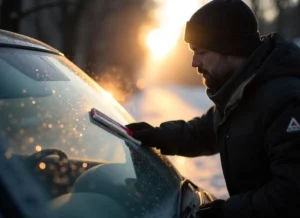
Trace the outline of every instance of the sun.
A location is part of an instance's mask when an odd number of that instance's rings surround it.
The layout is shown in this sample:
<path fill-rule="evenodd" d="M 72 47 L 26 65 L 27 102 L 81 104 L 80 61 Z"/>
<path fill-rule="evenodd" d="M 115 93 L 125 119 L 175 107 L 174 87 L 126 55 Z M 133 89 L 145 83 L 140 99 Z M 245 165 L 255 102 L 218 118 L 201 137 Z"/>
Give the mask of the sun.
<path fill-rule="evenodd" d="M 147 44 L 151 52 L 155 57 L 162 58 L 168 54 L 176 44 L 176 38 L 171 39 L 167 31 L 163 29 L 155 29 L 149 34 L 147 40 Z"/>
<path fill-rule="evenodd" d="M 152 30 L 148 35 L 146 41 L 148 47 L 152 55 L 160 59 L 166 56 L 175 46 L 177 42 L 180 38 L 184 27 L 187 21 L 192 14 L 194 12 L 198 9 L 200 4 L 198 0 L 189 0 L 188 4 L 185 0 L 159 0 L 160 6 L 157 12 L 157 18 L 159 21 L 159 28 Z"/>

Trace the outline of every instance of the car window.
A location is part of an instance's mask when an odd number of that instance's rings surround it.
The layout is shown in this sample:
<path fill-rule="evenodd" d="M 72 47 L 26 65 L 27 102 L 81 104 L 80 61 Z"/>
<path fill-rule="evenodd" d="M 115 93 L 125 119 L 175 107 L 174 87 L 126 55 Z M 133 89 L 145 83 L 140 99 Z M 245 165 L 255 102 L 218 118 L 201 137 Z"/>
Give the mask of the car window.
<path fill-rule="evenodd" d="M 2 111 L 1 122 L 2 127 L 7 130 L 7 135 L 10 141 L 12 152 L 23 153 L 29 153 L 38 151 L 44 148 L 52 148 L 59 147 L 65 151 L 69 157 L 77 157 L 117 162 L 125 162 L 125 155 L 123 147 L 123 142 L 104 131 L 99 131 L 99 128 L 94 125 L 90 125 L 88 112 L 93 106 L 99 108 L 109 115 L 114 117 L 124 123 L 124 118 L 120 114 L 106 106 L 109 102 L 104 99 L 100 102 L 95 91 L 88 86 L 80 77 L 68 70 L 61 62 L 62 57 L 57 57 L 45 54 L 37 55 L 20 52 L 16 53 L 10 53 L 6 56 L 3 52 L 0 63 L 0 78 L 2 90 L 2 100 L 0 102 L 0 107 Z M 56 71 L 56 76 L 58 71 L 61 75 L 55 77 L 56 79 L 61 78 L 61 81 L 49 80 L 34 80 L 43 70 L 44 63 L 47 69 L 51 65 Z M 31 67 L 25 66 L 24 68 L 24 63 L 30 63 Z M 51 73 L 44 78 L 53 78 Z M 81 93 L 83 89 L 85 93 Z"/>
<path fill-rule="evenodd" d="M 7 158 L 16 156 L 21 157 L 27 167 L 32 171 L 35 178 L 40 182 L 51 197 L 49 205 L 53 210 L 63 217 L 97 217 L 99 213 L 106 214 L 101 217 L 160 217 L 158 212 L 163 209 L 162 205 L 167 203 L 171 214 L 175 211 L 177 191 L 180 179 L 173 169 L 170 163 L 154 150 L 147 148 L 133 149 L 132 142 L 119 138 L 111 132 L 101 128 L 90 121 L 89 112 L 91 108 L 96 108 L 122 124 L 133 121 L 132 117 L 113 99 L 99 86 L 77 67 L 64 57 L 52 54 L 27 50 L 3 48 L 0 52 L 0 127 L 8 143 Z"/>

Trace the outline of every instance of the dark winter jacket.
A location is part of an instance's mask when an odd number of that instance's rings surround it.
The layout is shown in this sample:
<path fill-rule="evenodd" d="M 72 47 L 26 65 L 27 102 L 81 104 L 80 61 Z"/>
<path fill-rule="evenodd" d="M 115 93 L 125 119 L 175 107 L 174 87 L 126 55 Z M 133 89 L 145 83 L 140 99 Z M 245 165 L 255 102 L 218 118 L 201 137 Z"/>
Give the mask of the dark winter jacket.
<path fill-rule="evenodd" d="M 220 152 L 223 171 L 230 197 L 225 204 L 223 213 L 225 217 L 244 217 L 288 217 L 293 216 L 300 217 L 300 90 L 300 50 L 295 45 L 285 42 L 277 33 L 262 38 L 262 44 L 249 59 L 245 67 L 233 75 L 220 90 L 215 93 L 210 90 L 206 91 L 208 95 L 215 104 L 205 115 L 187 122 L 183 121 L 174 121 L 162 123 L 160 127 L 160 132 L 167 136 L 166 140 L 174 142 L 172 146 L 160 146 L 161 152 L 168 155 L 179 155 L 191 157 L 205 155 L 212 155 Z"/>

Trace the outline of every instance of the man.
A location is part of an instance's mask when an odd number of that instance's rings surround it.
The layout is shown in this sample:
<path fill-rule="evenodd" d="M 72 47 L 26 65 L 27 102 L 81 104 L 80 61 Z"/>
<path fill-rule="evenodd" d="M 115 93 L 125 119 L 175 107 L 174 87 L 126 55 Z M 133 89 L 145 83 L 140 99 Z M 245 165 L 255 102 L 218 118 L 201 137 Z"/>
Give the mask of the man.
<path fill-rule="evenodd" d="M 194 53 L 192 64 L 204 78 L 204 83 L 207 87 L 207 95 L 216 104 L 204 115 L 186 122 L 181 120 L 166 122 L 155 128 L 146 123 L 134 123 L 127 126 L 134 131 L 134 137 L 141 140 L 144 146 L 158 147 L 163 154 L 191 157 L 220 153 L 223 171 L 230 198 L 225 201 L 218 200 L 199 208 L 198 217 L 229 217 L 233 218 L 260 217 L 300 217 L 300 202 L 299 198 L 300 194 L 300 50 L 294 45 L 285 41 L 276 33 L 260 37 L 257 21 L 251 9 L 241 0 L 213 0 L 195 12 L 186 25 L 185 39 Z"/>

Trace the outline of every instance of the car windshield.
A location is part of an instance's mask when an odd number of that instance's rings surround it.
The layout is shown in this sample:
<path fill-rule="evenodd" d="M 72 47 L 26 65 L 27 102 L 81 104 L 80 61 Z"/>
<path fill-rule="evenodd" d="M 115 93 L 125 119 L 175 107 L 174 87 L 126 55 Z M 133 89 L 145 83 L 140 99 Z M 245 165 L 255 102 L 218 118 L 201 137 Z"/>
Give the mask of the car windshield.
<path fill-rule="evenodd" d="M 104 90 L 77 67 L 63 56 L 42 52 L 9 48 L 1 48 L 0 53 L 0 128 L 8 144 L 7 157 L 20 156 L 45 188 L 51 197 L 49 206 L 62 217 L 96 217 L 100 213 L 105 217 L 155 217 L 166 203 L 173 212 L 179 183 L 179 178 L 166 158 L 153 149 L 143 148 L 135 149 L 131 146 L 133 142 L 126 141 L 92 123 L 88 113 L 92 108 L 96 108 L 114 119 L 123 125 L 133 121 L 132 117 Z"/>

